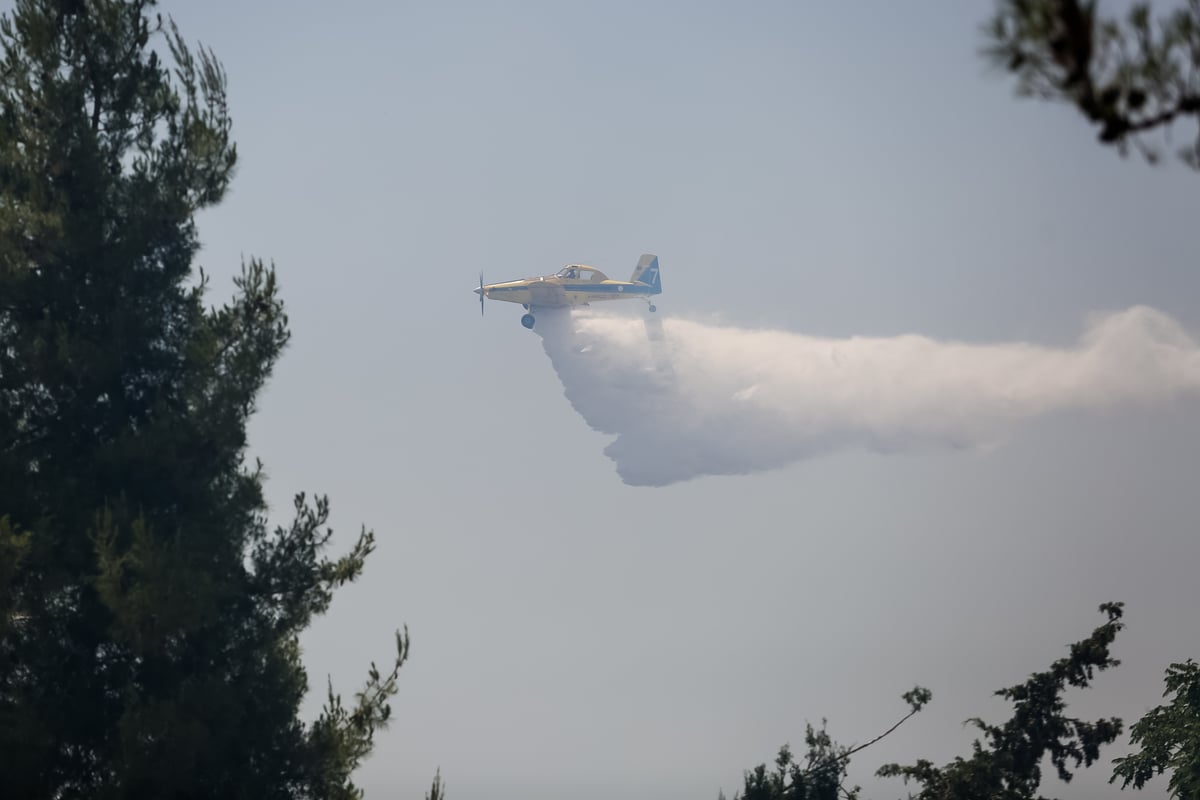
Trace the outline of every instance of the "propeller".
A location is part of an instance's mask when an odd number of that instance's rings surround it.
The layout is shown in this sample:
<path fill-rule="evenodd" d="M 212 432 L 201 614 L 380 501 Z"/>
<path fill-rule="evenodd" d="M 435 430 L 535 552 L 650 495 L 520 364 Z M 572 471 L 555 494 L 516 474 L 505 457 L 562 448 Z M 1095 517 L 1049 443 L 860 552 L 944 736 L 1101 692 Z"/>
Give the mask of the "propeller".
<path fill-rule="evenodd" d="M 485 294 L 482 270 L 479 277 L 480 281 L 479 288 L 475 291 L 479 294 L 481 311 L 481 318 L 484 314 L 484 306 Z"/>

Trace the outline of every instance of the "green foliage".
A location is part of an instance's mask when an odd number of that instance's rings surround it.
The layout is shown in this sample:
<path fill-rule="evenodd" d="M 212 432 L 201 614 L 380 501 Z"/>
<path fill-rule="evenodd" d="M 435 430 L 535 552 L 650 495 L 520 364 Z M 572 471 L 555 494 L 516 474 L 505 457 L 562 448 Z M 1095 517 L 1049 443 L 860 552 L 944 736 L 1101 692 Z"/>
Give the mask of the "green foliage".
<path fill-rule="evenodd" d="M 853 746 L 838 745 L 827 733 L 825 719 L 820 730 L 815 730 L 811 724 L 806 724 L 805 741 L 806 751 L 803 762 L 796 761 L 788 744 L 782 746 L 775 760 L 775 771 L 768 772 L 766 764 L 761 764 L 744 774 L 742 794 L 735 793 L 734 800 L 836 800 L 840 797 L 850 800 L 857 800 L 862 787 L 846 788 L 847 768 L 852 755 L 874 744 L 894 731 L 917 712 L 933 698 L 929 690 L 918 686 L 901 696 L 911 709 L 906 715 L 884 732 L 864 744 Z M 719 800 L 725 800 L 722 792 Z"/>
<path fill-rule="evenodd" d="M 1109 648 L 1121 627 L 1122 603 L 1107 603 L 1099 606 L 1109 619 L 1087 638 L 1071 645 L 1069 656 L 1055 661 L 1047 671 L 1032 674 L 1024 683 L 995 692 L 1014 703 L 1014 716 L 1002 725 L 990 725 L 977 718 L 968 721 L 984 733 L 985 742 L 975 741 L 970 759 L 960 757 L 940 768 L 923 759 L 912 765 L 886 764 L 876 772 L 881 776 L 901 776 L 906 783 L 911 780 L 923 786 L 917 797 L 926 800 L 969 800 L 982 797 L 1009 800 L 1035 800 L 1042 779 L 1041 764 L 1048 755 L 1061 780 L 1070 781 L 1073 776 L 1067 764 L 1089 766 L 1098 759 L 1100 746 L 1112 743 L 1121 733 L 1122 721 L 1115 718 L 1088 722 L 1066 716 L 1062 694 L 1067 687 L 1087 688 L 1097 672 L 1119 665 L 1110 655 Z"/>
<path fill-rule="evenodd" d="M 1063 782 L 1073 779 L 1068 764 L 1089 766 L 1098 760 L 1100 747 L 1112 743 L 1122 732 L 1121 720 L 1113 718 L 1089 722 L 1066 716 L 1062 694 L 1067 687 L 1088 688 L 1096 673 L 1118 665 L 1108 651 L 1122 625 L 1122 603 L 1105 603 L 1099 609 L 1109 618 L 1085 639 L 1069 646 L 1069 655 L 1054 662 L 1047 671 L 1032 674 L 1024 683 L 995 692 L 1014 703 L 1014 715 L 1004 725 L 990 725 L 977 718 L 968 721 L 984 733 L 985 742 L 974 741 L 971 758 L 960 757 L 940 768 L 924 758 L 911 765 L 885 764 L 875 773 L 882 777 L 898 777 L 921 785 L 920 800 L 1035 800 L 1041 781 L 1041 763 L 1048 757 Z M 931 700 L 931 692 L 918 686 L 903 696 L 911 711 L 888 730 L 862 745 L 846 747 L 835 744 L 824 731 L 807 726 L 805 740 L 807 751 L 803 764 L 796 761 L 786 745 L 781 749 L 771 772 L 763 764 L 744 775 L 743 800 L 858 800 L 860 787 L 845 787 L 850 757 L 890 734 Z M 1186 744 L 1179 739 L 1185 729 L 1195 735 L 1196 708 L 1200 706 L 1200 679 L 1195 664 L 1179 671 L 1168 687 L 1189 697 L 1185 710 L 1178 699 L 1166 725 L 1148 724 L 1143 733 L 1149 745 L 1147 760 L 1130 764 L 1128 773 L 1145 779 L 1175 749 L 1175 764 L 1183 757 L 1193 769 L 1196 763 L 1195 739 Z M 1166 739 L 1159 738 L 1159 731 L 1168 731 Z"/>
<path fill-rule="evenodd" d="M 331 690 L 323 713 L 309 726 L 296 718 L 308 686 L 297 637 L 330 604 L 334 590 L 359 576 L 375 540 L 365 529 L 347 554 L 329 559 L 328 502 L 297 495 L 292 524 L 268 529 L 260 465 L 245 464 L 246 423 L 290 336 L 274 270 L 256 258 L 243 265 L 230 302 L 206 308 L 207 276 L 193 277 L 197 212 L 222 200 L 236 163 L 223 69 L 210 51 L 190 49 L 172 23 L 150 15 L 154 0 L 20 0 L 0 21 L 0 531 L 0 784 L 6 797 L 39 798 L 176 796 L 238 798 L 358 797 L 350 775 L 371 749 L 374 732 L 388 724 L 397 673 L 408 655 L 407 631 L 397 634 L 393 668 L 383 673 L 372 664 L 365 687 L 347 708 Z"/>
<path fill-rule="evenodd" d="M 735 793 L 734 800 L 836 800 L 845 781 L 846 749 L 837 745 L 828 734 L 824 722 L 820 731 L 814 730 L 811 724 L 806 725 L 805 742 L 807 750 L 803 763 L 797 762 L 786 743 L 780 750 L 775 761 L 775 770 L 769 773 L 762 763 L 744 776 L 744 786 L 741 796 Z M 859 787 L 846 790 L 846 798 L 858 798 Z"/>
<path fill-rule="evenodd" d="M 1172 772 L 1168 787 L 1173 798 L 1200 798 L 1200 664 L 1190 659 L 1184 662 L 1171 664 L 1166 671 L 1164 696 L 1175 694 L 1170 705 L 1155 707 L 1131 728 L 1131 742 L 1135 745 L 1141 744 L 1141 750 L 1133 755 L 1115 759 L 1116 766 L 1110 783 L 1120 778 L 1123 789 L 1131 785 L 1140 790 L 1151 778 L 1168 770 Z"/>
<path fill-rule="evenodd" d="M 1068 102 L 1099 128 L 1099 140 L 1125 155 L 1132 142 L 1152 164 L 1161 157 L 1158 150 L 1145 144 L 1138 134 L 1160 128 L 1168 132 L 1171 124 L 1180 118 L 1193 117 L 1200 123 L 1200 0 L 1191 0 L 1155 23 L 1146 2 L 1133 3 L 1123 20 L 1098 17 L 1096 0 L 999 0 L 996 12 L 984 28 L 988 44 L 984 52 L 993 64 L 1016 75 L 1019 95 Z M 1195 140 L 1178 151 L 1181 160 L 1200 170 L 1200 130 Z"/>
<path fill-rule="evenodd" d="M 425 796 L 425 800 L 446 800 L 445 788 L 440 776 L 440 767 L 436 774 L 430 790 Z"/>

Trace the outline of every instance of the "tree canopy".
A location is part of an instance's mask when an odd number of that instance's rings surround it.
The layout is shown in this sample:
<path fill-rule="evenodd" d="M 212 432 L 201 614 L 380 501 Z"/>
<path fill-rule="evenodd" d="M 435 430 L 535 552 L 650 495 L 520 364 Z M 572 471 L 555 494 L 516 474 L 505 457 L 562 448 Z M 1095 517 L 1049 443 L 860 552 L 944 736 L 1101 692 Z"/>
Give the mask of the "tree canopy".
<path fill-rule="evenodd" d="M 208 278 L 193 265 L 199 245 L 194 215 L 222 200 L 237 164 L 223 68 L 210 50 L 190 48 L 173 23 L 153 13 L 155 0 L 19 0 L 0 21 L 0 751 L 0 783 L 6 796 L 27 798 L 222 797 L 282 798 L 358 796 L 350 774 L 371 749 L 373 732 L 388 721 L 397 672 L 408 655 L 407 631 L 396 635 L 397 657 L 387 671 L 371 666 L 366 684 L 347 708 L 330 687 L 324 712 L 309 725 L 296 716 L 308 686 L 297 637 L 330 603 L 334 589 L 359 577 L 375 539 L 365 528 L 346 555 L 329 558 L 328 499 L 297 494 L 291 524 L 269 527 L 261 464 L 246 464 L 246 423 L 290 335 L 275 271 L 257 258 L 243 264 L 230 301 L 207 307 Z"/>
<path fill-rule="evenodd" d="M 1200 0 L 1190 0 L 1156 21 L 1147 2 L 1132 3 L 1123 18 L 1100 16 L 1097 0 L 997 0 L 996 11 L 984 28 L 987 43 L 983 51 L 994 65 L 1016 76 L 1019 95 L 1068 103 L 1099 128 L 1098 140 L 1125 155 L 1132 144 L 1152 163 L 1161 159 L 1161 151 L 1141 138 L 1144 133 L 1159 131 L 1169 133 L 1174 122 L 1190 119 L 1198 125 L 1194 138 L 1177 150 L 1180 160 L 1200 171 Z"/>
<path fill-rule="evenodd" d="M 1072 780 L 1071 767 L 1089 766 L 1099 758 L 1100 747 L 1110 744 L 1122 733 L 1122 721 L 1116 718 L 1087 721 L 1068 716 L 1062 694 L 1068 687 L 1087 688 L 1097 673 L 1119 665 L 1109 649 L 1122 625 L 1122 603 L 1106 603 L 1099 607 L 1108 619 L 1086 638 L 1070 645 L 1068 656 L 1054 661 L 1048 670 L 1034 673 L 1023 683 L 995 692 L 1014 704 L 1013 717 L 999 726 L 974 717 L 966 721 L 984 733 L 983 741 L 975 740 L 970 758 L 959 757 L 940 767 L 923 758 L 910 765 L 885 764 L 875 774 L 919 784 L 919 800 L 976 800 L 984 797 L 999 800 L 1037 800 L 1042 780 L 1042 762 L 1048 757 L 1062 781 Z M 887 731 L 864 744 L 849 748 L 833 742 L 823 728 L 815 732 L 810 724 L 805 732 L 806 756 L 798 763 L 787 746 L 780 750 L 774 774 L 761 765 L 744 773 L 744 787 L 734 800 L 857 800 L 861 787 L 846 787 L 849 758 L 890 734 L 932 699 L 929 691 L 918 686 L 903 696 L 911 712 Z"/>
<path fill-rule="evenodd" d="M 959 757 L 941 768 L 924 759 L 910 765 L 886 764 L 877 771 L 880 776 L 895 776 L 921 784 L 920 800 L 965 800 L 982 797 L 1027 800 L 1038 798 L 1042 777 L 1042 762 L 1048 757 L 1059 778 L 1067 783 L 1074 777 L 1070 767 L 1089 766 L 1099 758 L 1100 748 L 1115 741 L 1122 731 L 1122 720 L 1115 718 L 1087 721 L 1067 716 L 1063 692 L 1069 687 L 1088 688 L 1096 673 L 1120 665 L 1110 654 L 1110 647 L 1122 625 L 1122 603 L 1105 603 L 1099 609 L 1109 618 L 1088 637 L 1069 646 L 1069 655 L 1053 662 L 1049 669 L 1032 675 L 1022 683 L 995 693 L 1014 704 L 1013 716 L 1002 725 L 989 724 L 976 717 L 967 721 L 984 733 L 984 741 L 975 740 L 971 758 Z"/>
<path fill-rule="evenodd" d="M 1131 743 L 1142 746 L 1141 750 L 1128 756 L 1115 759 L 1116 766 L 1111 782 L 1121 779 L 1123 789 L 1131 785 L 1140 790 L 1153 777 L 1171 771 L 1168 788 L 1173 798 L 1200 798 L 1200 665 L 1190 658 L 1183 662 L 1173 663 L 1166 670 L 1164 696 L 1175 695 L 1171 703 L 1155 707 L 1131 728 Z"/>

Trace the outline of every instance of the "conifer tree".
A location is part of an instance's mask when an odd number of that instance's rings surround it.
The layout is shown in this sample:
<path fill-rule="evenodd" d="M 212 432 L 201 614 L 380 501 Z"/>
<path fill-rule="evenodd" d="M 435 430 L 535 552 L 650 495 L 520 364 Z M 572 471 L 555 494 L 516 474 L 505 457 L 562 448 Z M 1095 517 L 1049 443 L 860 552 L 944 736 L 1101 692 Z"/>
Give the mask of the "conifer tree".
<path fill-rule="evenodd" d="M 1134 145 L 1151 164 L 1162 159 L 1161 150 L 1142 139 L 1145 134 L 1161 131 L 1168 138 L 1176 121 L 1191 125 L 1200 122 L 1200 0 L 1186 0 L 1158 19 L 1153 19 L 1150 2 L 1132 2 L 1125 11 L 1124 18 L 1102 15 L 1095 0 L 996 0 L 995 12 L 983 29 L 987 41 L 983 54 L 995 66 L 1016 76 L 1018 95 L 1071 104 L 1089 123 L 1098 127 L 1097 138 L 1103 145 L 1116 147 L 1123 157 Z M 1200 129 L 1194 133 L 1185 128 L 1185 138 L 1177 156 L 1193 169 L 1200 170 Z"/>
<path fill-rule="evenodd" d="M 350 776 L 389 717 L 397 672 L 407 656 L 407 632 L 396 634 L 396 661 L 382 673 L 372 664 L 365 687 L 347 707 L 330 688 L 328 705 L 311 725 L 297 717 L 308 687 L 297 636 L 329 606 L 334 589 L 358 577 L 375 541 L 365 528 L 346 556 L 328 558 L 327 499 L 296 496 L 293 522 L 271 530 L 266 517 L 260 465 L 245 463 L 247 419 L 290 335 L 274 269 L 255 259 L 243 264 L 232 299 L 220 307 L 206 306 L 208 279 L 194 269 L 197 212 L 222 200 L 237 162 L 223 68 L 209 49 L 191 49 L 171 22 L 154 13 L 155 0 L 19 0 L 0 20 L 0 582 L 0 796 L 27 798 L 221 797 L 282 798 L 359 796 Z"/>

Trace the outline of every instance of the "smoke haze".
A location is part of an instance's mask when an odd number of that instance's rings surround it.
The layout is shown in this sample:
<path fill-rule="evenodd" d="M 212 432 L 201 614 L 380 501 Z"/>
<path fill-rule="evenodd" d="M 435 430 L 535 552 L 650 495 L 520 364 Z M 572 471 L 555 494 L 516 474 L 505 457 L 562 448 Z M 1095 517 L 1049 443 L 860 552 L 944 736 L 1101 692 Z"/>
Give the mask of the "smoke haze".
<path fill-rule="evenodd" d="M 820 453 L 853 446 L 888 452 L 989 447 L 999 444 L 1012 424 L 1037 415 L 1066 410 L 1101 411 L 1123 406 L 1148 406 L 1200 391 L 1200 347 L 1173 318 L 1151 308 L 1139 306 L 1093 318 L 1074 348 L 1058 349 L 1026 343 L 976 344 L 936 340 L 922 336 L 822 338 L 781 331 L 717 326 L 658 314 L 641 319 L 585 309 L 539 313 L 536 327 L 569 400 L 591 428 L 616 437 L 605 449 L 626 485 L 662 486 L 704 475 L 743 474 L 777 468 Z"/>

